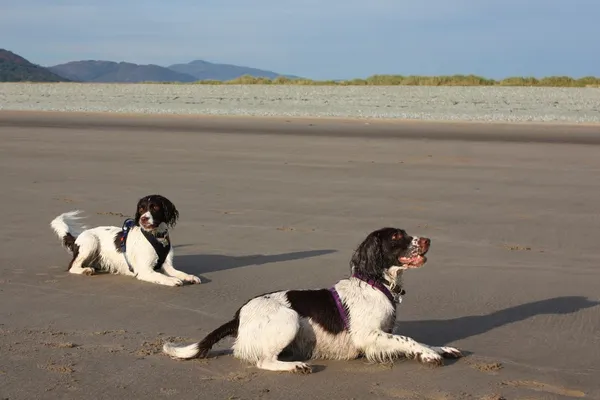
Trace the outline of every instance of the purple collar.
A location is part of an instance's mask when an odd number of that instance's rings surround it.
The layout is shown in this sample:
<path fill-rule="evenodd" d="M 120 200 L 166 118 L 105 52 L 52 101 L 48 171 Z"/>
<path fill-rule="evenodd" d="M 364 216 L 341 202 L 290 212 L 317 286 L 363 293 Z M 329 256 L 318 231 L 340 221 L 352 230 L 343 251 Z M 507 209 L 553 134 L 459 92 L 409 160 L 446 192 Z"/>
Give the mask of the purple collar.
<path fill-rule="evenodd" d="M 368 284 L 374 288 L 382 292 L 392 303 L 396 303 L 396 300 L 392 293 L 384 285 L 379 282 L 372 279 L 368 279 L 361 276 L 357 274 L 352 274 L 352 277 L 356 278 Z"/>
<path fill-rule="evenodd" d="M 328 289 L 331 293 L 334 299 L 339 312 L 342 318 L 345 330 L 349 330 L 349 325 L 348 316 L 345 308 L 344 307 L 340 297 L 335 287 L 333 287 Z"/>

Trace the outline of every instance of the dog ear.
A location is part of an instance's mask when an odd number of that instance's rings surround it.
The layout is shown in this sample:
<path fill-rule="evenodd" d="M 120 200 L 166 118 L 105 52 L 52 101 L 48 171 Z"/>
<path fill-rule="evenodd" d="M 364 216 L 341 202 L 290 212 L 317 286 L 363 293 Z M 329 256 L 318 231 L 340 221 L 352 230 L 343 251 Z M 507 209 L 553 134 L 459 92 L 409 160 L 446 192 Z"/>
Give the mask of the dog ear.
<path fill-rule="evenodd" d="M 134 222 L 136 226 L 139 226 L 139 221 L 141 217 L 140 209 L 142 202 L 145 198 L 140 198 L 142 199 L 139 199 L 136 206 L 136 210 L 134 218 Z"/>
<path fill-rule="evenodd" d="M 381 240 L 375 232 L 373 232 L 367 236 L 363 242 L 358 246 L 351 259 L 351 268 L 352 272 L 360 275 L 365 278 L 372 279 L 379 281 L 383 279 L 384 263 L 384 258 Z"/>
<path fill-rule="evenodd" d="M 162 205 L 162 209 L 164 213 L 165 219 L 165 223 L 170 227 L 174 227 L 179 219 L 179 212 L 175 206 L 171 201 L 161 195 L 159 198 Z"/>

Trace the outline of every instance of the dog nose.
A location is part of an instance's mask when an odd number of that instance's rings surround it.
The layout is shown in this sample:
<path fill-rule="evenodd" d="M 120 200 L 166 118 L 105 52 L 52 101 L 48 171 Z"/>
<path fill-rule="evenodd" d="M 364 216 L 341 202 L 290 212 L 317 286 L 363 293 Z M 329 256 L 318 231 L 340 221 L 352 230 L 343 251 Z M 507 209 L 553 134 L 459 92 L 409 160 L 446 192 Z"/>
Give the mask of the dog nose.
<path fill-rule="evenodd" d="M 140 221 L 144 223 L 148 222 L 149 218 L 146 216 L 142 216 L 140 219 Z"/>
<path fill-rule="evenodd" d="M 421 237 L 419 241 L 419 246 L 425 249 L 428 249 L 431 243 L 431 241 L 429 238 Z"/>

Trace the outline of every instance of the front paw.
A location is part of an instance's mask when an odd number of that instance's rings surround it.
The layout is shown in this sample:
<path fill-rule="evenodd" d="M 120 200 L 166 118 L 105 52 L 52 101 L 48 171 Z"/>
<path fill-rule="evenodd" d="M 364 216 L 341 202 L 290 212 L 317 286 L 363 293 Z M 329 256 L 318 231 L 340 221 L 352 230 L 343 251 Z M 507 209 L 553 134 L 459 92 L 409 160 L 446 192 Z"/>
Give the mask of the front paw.
<path fill-rule="evenodd" d="M 201 279 L 199 277 L 192 275 L 188 275 L 185 279 L 185 281 L 190 283 L 193 284 L 198 284 L 202 283 Z"/>
<path fill-rule="evenodd" d="M 415 358 L 421 363 L 433 366 L 439 366 L 443 365 L 443 358 L 436 352 L 432 350 L 428 349 L 424 349 L 423 351 L 415 354 Z"/>
<path fill-rule="evenodd" d="M 456 359 L 463 357 L 463 355 L 459 349 L 452 347 L 447 347 L 443 346 L 445 347 L 439 347 L 435 349 L 437 353 L 443 357 L 443 358 Z"/>
<path fill-rule="evenodd" d="M 181 286 L 184 284 L 184 281 L 180 279 L 176 278 L 169 278 L 165 284 L 172 287 Z"/>

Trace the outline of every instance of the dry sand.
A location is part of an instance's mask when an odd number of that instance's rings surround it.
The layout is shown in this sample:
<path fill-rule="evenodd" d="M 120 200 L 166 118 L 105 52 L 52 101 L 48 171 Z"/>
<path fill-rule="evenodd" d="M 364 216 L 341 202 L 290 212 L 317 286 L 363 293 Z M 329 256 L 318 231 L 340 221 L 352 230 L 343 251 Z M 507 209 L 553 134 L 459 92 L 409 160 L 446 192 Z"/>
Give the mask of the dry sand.
<path fill-rule="evenodd" d="M 584 128 L 562 127 L 536 132 L 535 126 L 449 125 L 397 123 L 393 126 L 352 121 L 171 119 L 118 120 L 109 116 L 49 116 L 0 113 L 0 184 L 2 188 L 3 228 L 0 232 L 0 399 L 161 399 L 345 399 L 388 398 L 411 399 L 495 399 L 600 398 L 600 307 L 597 241 L 600 197 L 600 158 L 597 138 Z M 407 276 L 407 295 L 399 309 L 397 331 L 429 344 L 449 344 L 463 349 L 468 357 L 433 370 L 408 360 L 389 366 L 367 365 L 362 359 L 350 362 L 316 361 L 317 372 L 307 376 L 268 373 L 246 366 L 225 353 L 213 359 L 177 362 L 159 353 L 164 339 L 196 340 L 227 319 L 250 296 L 281 288 L 326 287 L 347 274 L 350 252 L 369 231 L 390 224 L 433 238 L 429 265 Z M 88 224 L 120 224 L 132 211 L 139 196 L 160 191 L 176 202 L 182 217 L 172 235 L 176 248 L 176 265 L 206 278 L 208 283 L 171 289 L 116 276 L 76 277 L 65 272 L 69 258 L 47 224 L 60 212 L 82 208 L 89 216 Z M 231 341 L 224 341 L 215 350 L 226 350 Z"/>

